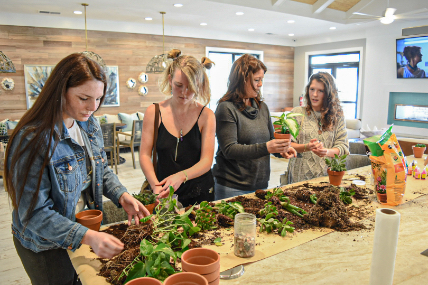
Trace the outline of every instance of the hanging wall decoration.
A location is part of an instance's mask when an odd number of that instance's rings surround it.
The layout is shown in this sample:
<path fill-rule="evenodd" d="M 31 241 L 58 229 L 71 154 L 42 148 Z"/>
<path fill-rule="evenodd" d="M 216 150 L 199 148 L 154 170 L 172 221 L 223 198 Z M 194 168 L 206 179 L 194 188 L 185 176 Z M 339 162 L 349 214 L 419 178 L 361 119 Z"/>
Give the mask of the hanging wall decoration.
<path fill-rule="evenodd" d="M 147 87 L 143 85 L 144 86 L 140 86 L 138 90 L 139 95 L 144 96 L 146 96 L 148 93 L 148 89 Z"/>
<path fill-rule="evenodd" d="M 34 103 L 43 87 L 45 83 L 52 71 L 55 65 L 24 65 L 25 86 L 27 106 L 27 109 L 30 109 Z"/>
<path fill-rule="evenodd" d="M 144 84 L 145 83 L 148 81 L 148 74 L 144 72 L 141 72 L 138 77 L 138 80 L 139 82 Z"/>
<path fill-rule="evenodd" d="M 11 78 L 5 78 L 1 81 L 1 85 L 4 90 L 9 91 L 14 89 L 14 80 Z"/>
<path fill-rule="evenodd" d="M 103 102 L 102 106 L 107 107 L 113 107 L 120 106 L 119 89 L 119 81 L 118 66 L 107 66 L 106 69 L 107 85 L 107 89 L 104 102 Z"/>
<path fill-rule="evenodd" d="M 129 78 L 126 82 L 126 84 L 127 88 L 132 89 L 134 89 L 135 88 L 137 83 L 135 79 L 133 78 Z"/>

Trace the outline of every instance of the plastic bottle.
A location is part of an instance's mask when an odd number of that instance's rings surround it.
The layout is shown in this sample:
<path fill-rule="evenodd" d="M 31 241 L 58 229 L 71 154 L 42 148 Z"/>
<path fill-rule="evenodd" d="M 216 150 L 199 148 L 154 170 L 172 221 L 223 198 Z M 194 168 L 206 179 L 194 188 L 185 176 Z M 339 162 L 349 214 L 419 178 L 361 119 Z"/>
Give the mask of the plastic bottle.
<path fill-rule="evenodd" d="M 427 173 L 426 169 L 424 168 L 421 174 L 421 179 L 424 180 L 426 179 Z"/>
<path fill-rule="evenodd" d="M 420 179 L 421 174 L 420 171 L 419 167 L 416 167 L 414 171 L 414 176 L 416 179 Z"/>
<path fill-rule="evenodd" d="M 251 257 L 255 255 L 255 249 L 256 227 L 256 217 L 254 214 L 246 213 L 240 213 L 235 215 L 234 224 L 234 254 L 239 257 Z"/>

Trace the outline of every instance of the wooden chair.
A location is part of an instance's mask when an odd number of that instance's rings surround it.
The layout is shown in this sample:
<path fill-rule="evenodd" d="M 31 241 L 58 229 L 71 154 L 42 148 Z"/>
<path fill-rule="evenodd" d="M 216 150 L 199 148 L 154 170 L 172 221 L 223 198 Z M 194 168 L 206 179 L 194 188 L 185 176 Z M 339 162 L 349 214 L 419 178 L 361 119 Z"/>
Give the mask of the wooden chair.
<path fill-rule="evenodd" d="M 117 148 L 118 150 L 116 136 L 117 138 L 116 131 L 116 123 L 109 123 L 105 124 L 101 124 L 102 131 L 103 135 L 104 145 L 104 149 L 106 152 L 110 152 L 111 167 L 114 163 L 116 174 L 118 174 L 117 165 L 117 161 L 115 155 L 117 151 L 116 152 Z"/>
<path fill-rule="evenodd" d="M 141 142 L 141 138 L 142 126 L 143 120 L 134 120 L 131 134 L 123 132 L 117 132 L 117 134 L 126 135 L 124 136 L 130 137 L 130 140 L 126 140 L 120 141 L 118 136 L 118 141 L 117 156 L 119 156 L 119 150 L 120 146 L 130 147 L 132 154 L 133 165 L 134 169 L 136 169 L 135 158 L 134 149 L 136 146 L 140 146 Z"/>

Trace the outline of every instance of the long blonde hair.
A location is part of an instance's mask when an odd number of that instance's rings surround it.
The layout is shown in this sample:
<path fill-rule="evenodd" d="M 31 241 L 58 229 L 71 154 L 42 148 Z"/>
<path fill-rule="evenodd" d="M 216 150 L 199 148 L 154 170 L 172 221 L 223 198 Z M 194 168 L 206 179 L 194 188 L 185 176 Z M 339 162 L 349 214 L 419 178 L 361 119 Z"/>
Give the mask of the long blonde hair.
<path fill-rule="evenodd" d="M 200 63 L 195 57 L 186 55 L 181 55 L 181 50 L 173 49 L 168 54 L 168 58 L 174 59 L 164 71 L 160 80 L 160 91 L 166 95 L 170 95 L 172 90 L 169 80 L 170 76 L 172 78 L 176 70 L 179 69 L 184 73 L 188 80 L 190 85 L 190 89 L 195 93 L 201 103 L 206 104 L 210 102 L 211 92 L 210 94 L 209 80 L 204 68 L 210 69 L 214 63 L 204 56 Z"/>

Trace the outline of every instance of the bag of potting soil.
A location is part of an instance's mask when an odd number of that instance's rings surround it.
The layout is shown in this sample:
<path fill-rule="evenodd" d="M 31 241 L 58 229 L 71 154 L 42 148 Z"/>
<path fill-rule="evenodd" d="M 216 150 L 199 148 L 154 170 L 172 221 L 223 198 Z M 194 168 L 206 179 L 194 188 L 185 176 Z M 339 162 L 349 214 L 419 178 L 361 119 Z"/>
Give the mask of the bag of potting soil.
<path fill-rule="evenodd" d="M 401 204 L 404 196 L 406 183 L 406 166 L 405 157 L 395 135 L 391 132 L 392 126 L 374 143 L 375 136 L 363 141 L 369 148 L 372 153 L 370 157 L 374 180 L 375 190 L 379 203 L 394 206 Z"/>

